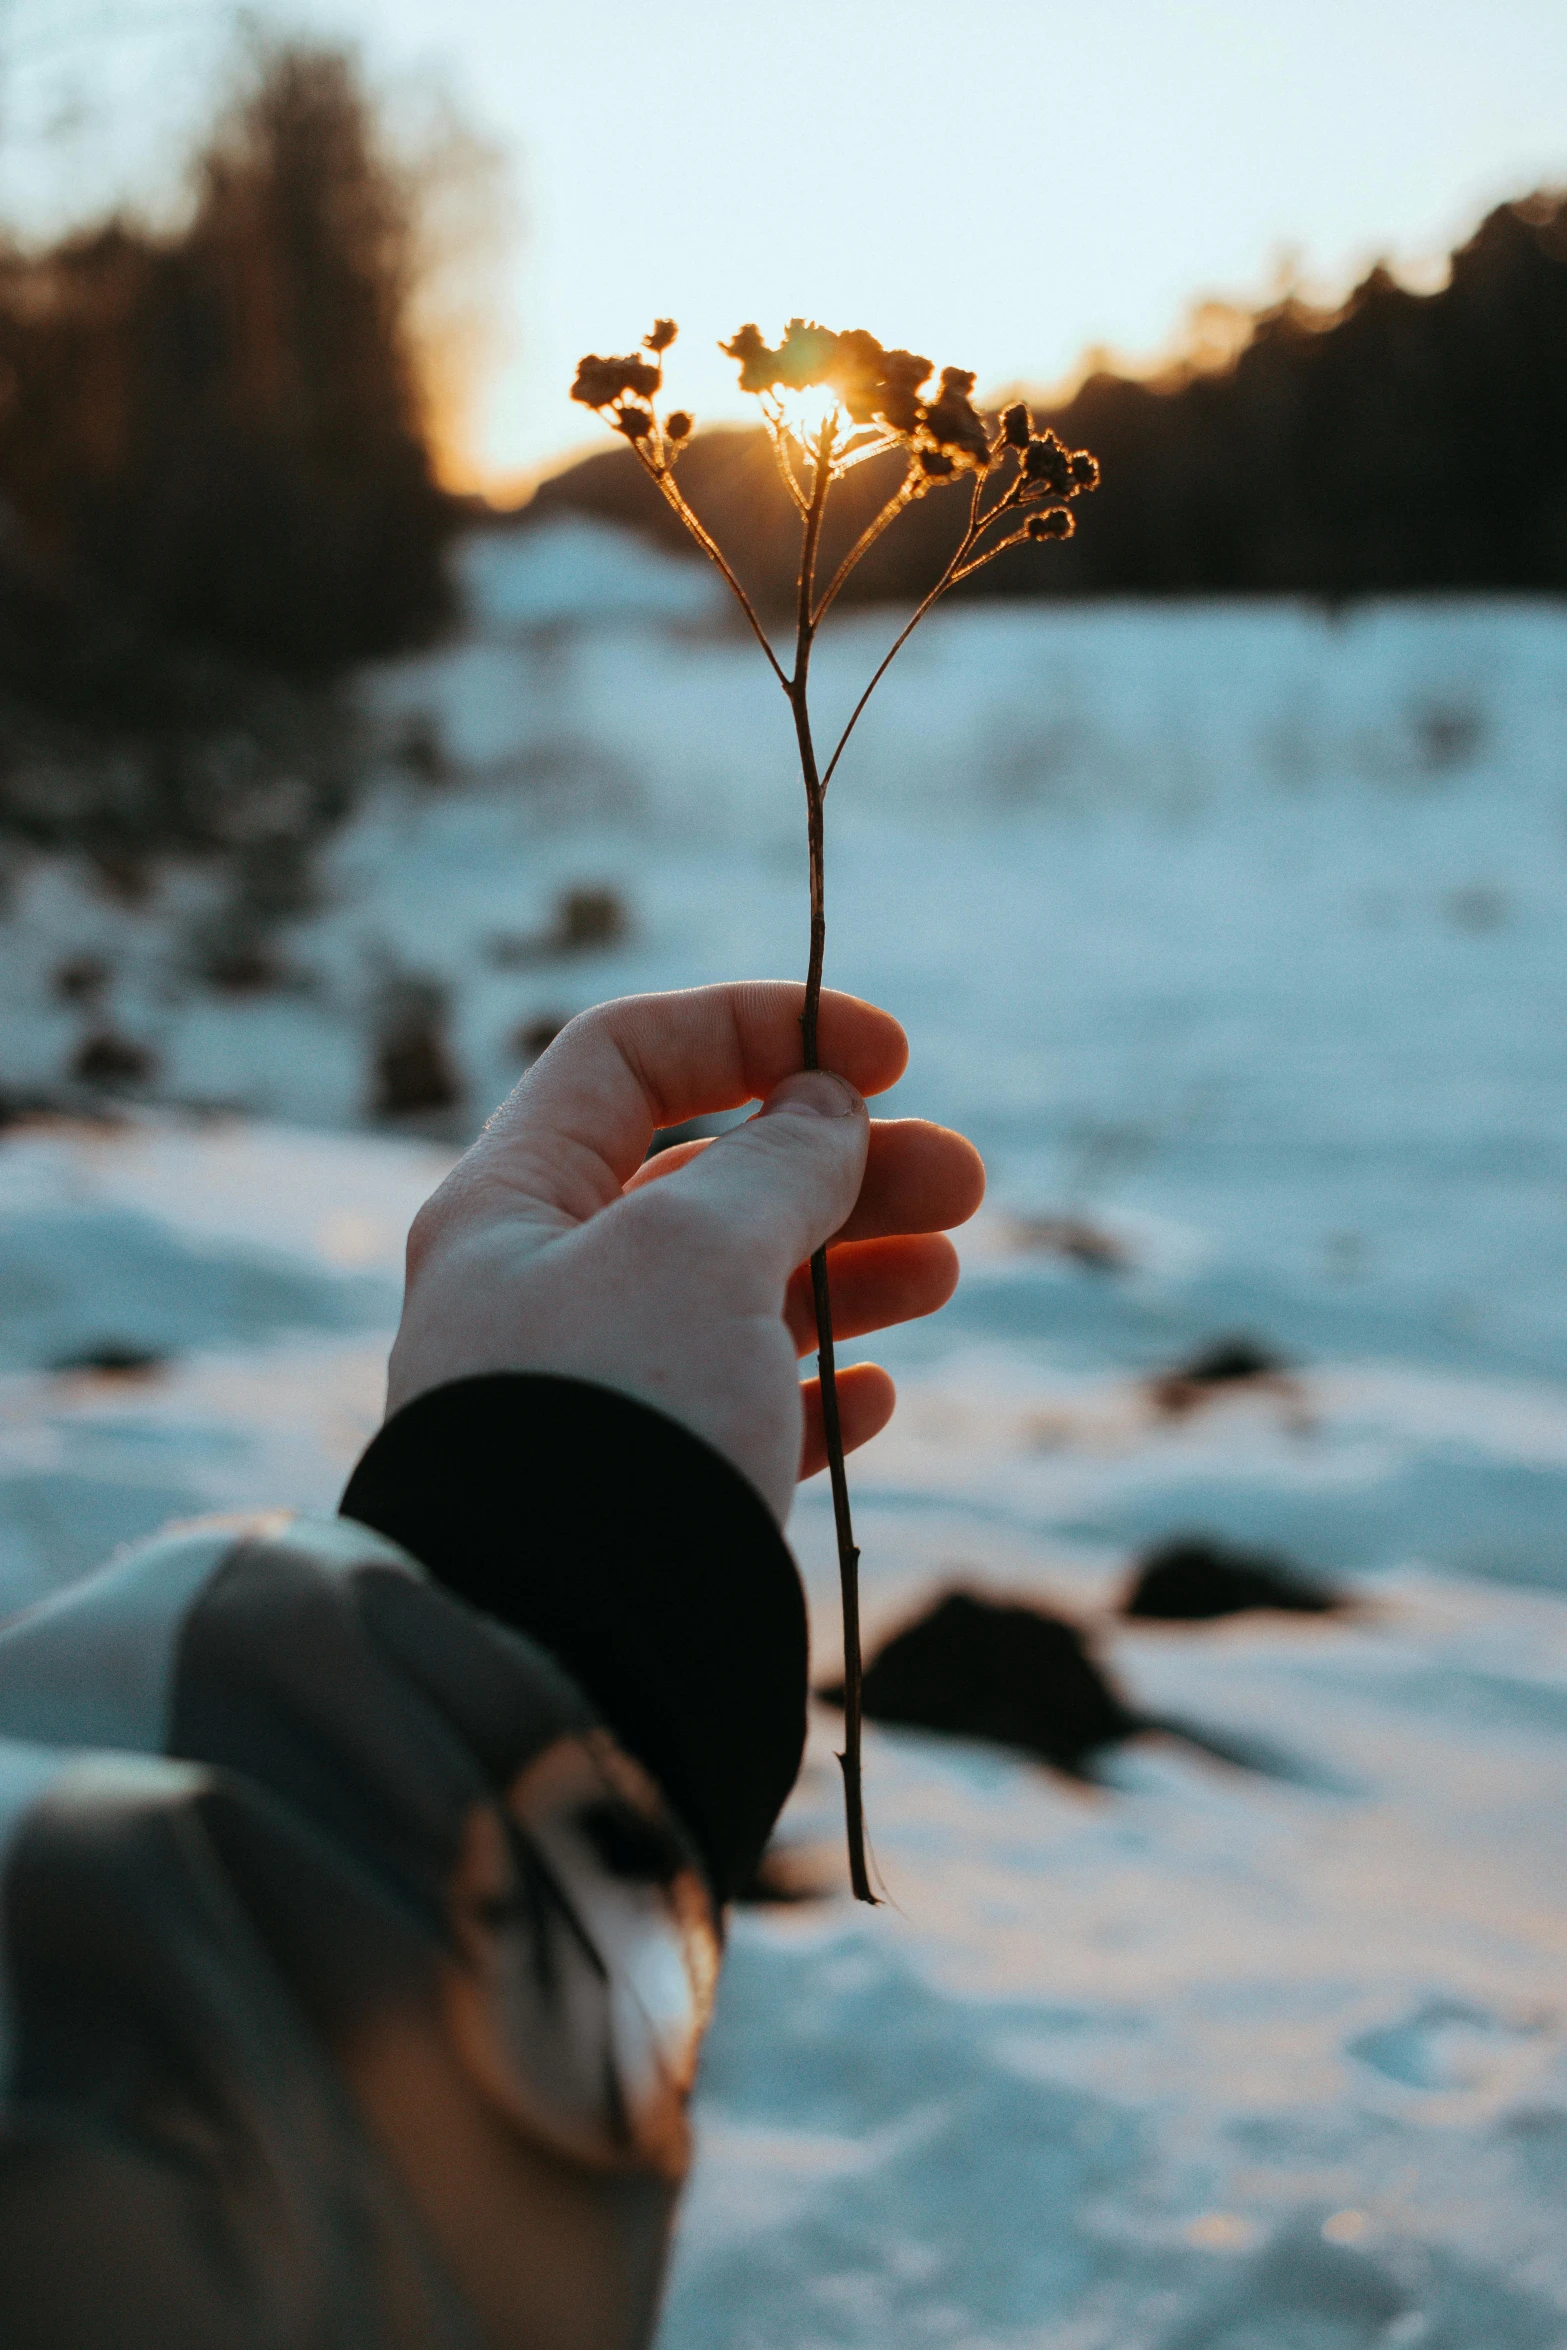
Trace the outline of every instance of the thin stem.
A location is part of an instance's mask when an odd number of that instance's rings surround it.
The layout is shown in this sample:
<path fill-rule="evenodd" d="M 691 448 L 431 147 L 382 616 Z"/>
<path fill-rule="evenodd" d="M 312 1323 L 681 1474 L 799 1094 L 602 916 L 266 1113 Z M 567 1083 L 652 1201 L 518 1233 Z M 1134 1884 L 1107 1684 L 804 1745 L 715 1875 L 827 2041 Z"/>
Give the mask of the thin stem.
<path fill-rule="evenodd" d="M 915 478 L 911 470 L 898 490 L 866 528 L 844 558 L 815 608 L 812 618 L 813 629 L 818 628 L 847 580 L 864 555 L 913 498 Z"/>
<path fill-rule="evenodd" d="M 787 445 L 787 435 L 779 419 L 764 408 L 764 420 L 769 436 L 778 470 L 802 519 L 808 515 L 808 498 L 799 483 Z"/>
<path fill-rule="evenodd" d="M 1019 530 L 1010 536 L 1000 540 L 963 565 L 946 584 L 950 587 L 955 586 L 986 566 L 993 559 L 1013 547 L 1028 543 L 1027 530 Z"/>
<path fill-rule="evenodd" d="M 888 668 L 926 614 L 947 590 L 982 567 L 1025 534 L 1002 540 L 974 556 L 975 544 L 1002 511 L 1012 493 L 982 516 L 978 509 L 983 476 L 976 477 L 968 524 L 963 538 L 937 582 L 920 603 L 870 679 L 839 738 L 820 782 L 824 796 L 855 726 Z"/>
<path fill-rule="evenodd" d="M 863 1674 L 859 1627 L 858 1550 L 854 1542 L 838 1401 L 827 1252 L 824 1246 L 811 1255 L 811 1274 L 823 1423 L 832 1493 L 843 1612 L 845 1747 L 841 1756 L 851 1885 L 856 1898 L 873 1905 L 877 1900 L 869 1882 L 863 1812 L 861 1740 Z M 834 424 L 824 423 L 816 446 L 812 487 L 805 518 L 798 583 L 795 664 L 790 690 L 807 805 L 810 882 L 810 955 L 801 1024 L 804 1067 L 819 1068 L 818 1024 L 825 949 L 825 880 L 823 786 L 818 775 L 808 707 L 808 675 L 816 621 L 813 611 L 815 571 L 822 519 L 832 476 Z"/>
<path fill-rule="evenodd" d="M 778 660 L 750 598 L 717 543 L 701 523 L 679 490 L 667 466 L 659 466 L 638 448 L 637 453 L 646 470 L 690 534 L 719 570 L 738 601 L 780 685 L 787 694 L 791 689 L 791 681 Z"/>

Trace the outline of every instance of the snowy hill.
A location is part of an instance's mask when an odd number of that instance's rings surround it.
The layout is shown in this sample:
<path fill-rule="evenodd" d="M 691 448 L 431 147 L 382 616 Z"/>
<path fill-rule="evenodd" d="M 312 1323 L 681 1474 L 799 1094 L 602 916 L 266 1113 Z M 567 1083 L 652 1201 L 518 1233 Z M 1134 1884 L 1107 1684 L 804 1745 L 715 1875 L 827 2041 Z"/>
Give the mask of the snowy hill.
<path fill-rule="evenodd" d="M 893 1904 L 869 1915 L 841 1899 L 833 1713 L 822 1709 L 784 1844 L 827 1898 L 740 1915 L 702 2094 L 702 2151 L 663 2336 L 669 2350 L 1395 2350 L 1560 2350 L 1567 2342 L 1567 1899 L 1567 763 L 1567 615 L 1495 602 L 1323 615 L 1303 607 L 961 611 L 918 639 L 846 760 L 829 805 L 829 976 L 895 1008 L 914 1044 L 897 1105 L 966 1126 L 992 1169 L 955 1304 L 876 1348 L 900 1380 L 900 1416 L 854 1466 L 872 1640 L 954 1581 L 1043 1601 L 1083 1625 L 1117 1683 L 1172 1730 L 1132 1740 L 1090 1788 L 998 1751 L 871 1728 L 870 1828 Z M 805 927 L 800 813 L 781 698 L 701 583 L 654 572 L 604 621 L 587 540 L 535 573 L 503 543 L 470 549 L 475 620 L 465 641 L 365 683 L 388 739 L 417 721 L 441 753 L 427 782 L 392 770 L 332 851 L 323 905 L 286 934 L 290 984 L 241 999 L 193 983 L 183 943 L 201 892 L 188 876 L 141 910 L 105 905 L 68 871 L 35 871 L 0 936 L 8 1086 L 52 1081 L 87 1018 L 50 977 L 83 922 L 114 965 L 112 1018 L 163 1054 L 166 1091 L 233 1111 L 13 1127 L 0 1145 L 0 1584 L 15 1606 L 166 1515 L 276 1501 L 327 1505 L 377 1417 L 403 1228 L 458 1140 L 514 1077 L 527 1031 L 612 992 L 800 968 Z M 1132 1553 L 1186 1528 L 1277 1547 L 1361 1595 L 1352 1615 L 1134 1627 L 1113 1606 Z M 466 1096 L 441 1142 L 365 1131 L 367 1038 L 387 970 L 440 983 Z M 1293 1387 L 1239 1383 L 1178 1414 L 1159 1406 L 1157 1375 L 1237 1332 L 1293 1365 Z M 830 1509 L 813 1486 L 795 1512 L 823 1678 L 836 1650 Z M 822 656 L 822 706 L 843 710 L 889 622 L 850 621 Z M 553 911 L 567 890 L 612 895 L 625 918 L 572 940 Z"/>

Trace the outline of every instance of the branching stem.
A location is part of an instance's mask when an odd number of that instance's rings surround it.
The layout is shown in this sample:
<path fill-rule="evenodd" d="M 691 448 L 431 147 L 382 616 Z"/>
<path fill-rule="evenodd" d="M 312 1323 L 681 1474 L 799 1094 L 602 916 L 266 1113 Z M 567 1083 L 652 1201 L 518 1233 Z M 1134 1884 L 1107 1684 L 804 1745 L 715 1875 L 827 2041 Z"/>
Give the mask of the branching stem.
<path fill-rule="evenodd" d="M 845 1744 L 841 1757 L 851 1884 L 856 1898 L 872 1904 L 877 1900 L 869 1882 L 864 1825 L 861 1752 L 862 1672 L 858 1599 L 858 1550 L 854 1542 L 838 1401 L 827 1252 L 825 1245 L 813 1254 L 810 1268 L 817 1337 L 819 1385 L 833 1503 L 843 1616 Z M 795 663 L 789 689 L 806 798 L 810 881 L 810 954 L 801 1026 L 804 1067 L 819 1068 L 818 1028 L 826 933 L 823 785 L 818 773 L 808 706 L 809 663 L 817 620 L 814 610 L 815 572 L 821 525 L 832 477 L 835 424 L 831 418 L 822 427 L 815 447 L 812 485 L 804 521 L 797 598 Z"/>
<path fill-rule="evenodd" d="M 828 417 L 810 449 L 811 478 L 808 492 L 794 473 L 781 418 L 764 409 L 777 463 L 803 522 L 792 672 L 785 672 L 748 594 L 725 556 L 679 490 L 661 440 L 652 447 L 634 443 L 640 461 L 695 542 L 716 566 L 738 601 L 791 707 L 806 799 L 810 898 L 810 946 L 801 1028 L 804 1067 L 820 1067 L 818 1030 L 826 935 L 824 809 L 826 791 L 858 720 L 887 670 L 919 623 L 946 591 L 1027 534 L 1015 531 L 984 545 L 990 526 L 1022 505 L 1020 474 L 986 512 L 981 509 L 986 474 L 976 472 L 965 533 L 940 576 L 906 623 L 859 698 L 823 772 L 818 769 L 808 699 L 811 652 L 820 625 L 862 558 L 924 486 L 914 469 L 854 542 L 818 600 L 816 572 L 824 513 L 832 483 L 844 470 L 836 417 Z M 869 1876 L 862 1795 L 862 1682 L 858 1574 L 838 1399 L 827 1250 L 824 1245 L 810 1259 L 822 1413 L 832 1495 L 843 1613 L 845 1746 L 841 1756 L 851 1883 L 857 1899 L 876 1903 Z"/>
<path fill-rule="evenodd" d="M 1013 500 L 1012 490 L 986 513 L 980 513 L 980 496 L 984 477 L 977 474 L 971 501 L 970 515 L 964 536 L 939 578 L 907 622 L 877 668 L 852 711 L 822 775 L 820 791 L 824 794 L 861 715 L 889 667 L 927 613 L 954 584 L 975 572 L 1017 540 L 1011 537 L 974 552 L 983 534 Z"/>
<path fill-rule="evenodd" d="M 860 561 L 915 495 L 916 477 L 911 471 L 897 490 L 863 531 L 844 557 L 815 607 L 811 621 L 813 631 L 819 627 L 845 583 Z"/>
<path fill-rule="evenodd" d="M 661 463 L 645 453 L 639 444 L 635 444 L 644 467 L 692 537 L 713 562 L 734 594 L 784 692 L 790 692 L 790 681 L 779 662 L 751 599 L 715 540 L 702 524 L 681 493 L 666 462 Z"/>

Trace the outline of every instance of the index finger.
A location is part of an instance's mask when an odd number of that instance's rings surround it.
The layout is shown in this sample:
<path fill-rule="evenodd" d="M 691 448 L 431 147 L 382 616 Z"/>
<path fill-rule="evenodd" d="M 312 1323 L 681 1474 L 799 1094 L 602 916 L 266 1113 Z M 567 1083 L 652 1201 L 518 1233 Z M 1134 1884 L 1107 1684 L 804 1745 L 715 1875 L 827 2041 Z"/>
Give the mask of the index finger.
<path fill-rule="evenodd" d="M 805 990 L 797 981 L 739 983 L 619 999 L 585 1012 L 566 1026 L 492 1119 L 472 1155 L 474 1168 L 577 1221 L 608 1205 L 644 1158 L 655 1129 L 742 1105 L 765 1095 L 804 1063 L 800 1022 Z M 893 1016 L 851 995 L 823 990 L 817 1033 L 820 1063 L 869 1096 L 895 1084 L 907 1063 L 907 1039 Z"/>

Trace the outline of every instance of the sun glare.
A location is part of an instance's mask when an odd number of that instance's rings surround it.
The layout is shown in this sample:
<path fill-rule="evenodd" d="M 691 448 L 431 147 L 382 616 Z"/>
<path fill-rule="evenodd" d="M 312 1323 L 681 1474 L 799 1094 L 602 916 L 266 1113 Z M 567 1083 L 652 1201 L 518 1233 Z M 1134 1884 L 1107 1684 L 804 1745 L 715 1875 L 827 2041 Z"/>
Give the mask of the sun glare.
<path fill-rule="evenodd" d="M 780 390 L 776 397 L 785 428 L 805 451 L 817 441 L 824 425 L 836 417 L 847 423 L 838 392 L 829 385 L 811 385 L 804 388 Z"/>

